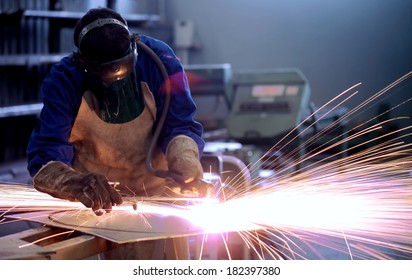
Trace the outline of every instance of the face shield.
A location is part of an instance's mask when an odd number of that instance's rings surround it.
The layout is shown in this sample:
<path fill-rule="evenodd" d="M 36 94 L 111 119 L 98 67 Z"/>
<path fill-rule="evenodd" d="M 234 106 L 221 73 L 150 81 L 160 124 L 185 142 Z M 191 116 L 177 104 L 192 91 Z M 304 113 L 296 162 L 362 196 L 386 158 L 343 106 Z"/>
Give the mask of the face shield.
<path fill-rule="evenodd" d="M 136 40 L 135 36 L 131 36 L 130 41 L 130 46 L 125 55 L 118 59 L 112 61 L 101 63 L 88 60 L 79 53 L 78 55 L 86 72 L 87 72 L 92 93 L 93 91 L 92 101 L 88 100 L 88 102 L 102 120 L 109 123 L 124 123 L 132 120 L 139 116 L 144 107 L 143 96 L 141 92 L 140 83 L 138 83 L 135 67 L 137 59 Z M 84 28 L 80 35 L 79 42 L 87 32 L 94 28 L 107 24 L 119 24 L 123 26 L 127 29 L 122 23 L 112 19 L 103 19 L 92 23 Z"/>
<path fill-rule="evenodd" d="M 104 63 L 94 63 L 83 59 L 86 71 L 89 75 L 91 82 L 94 101 L 93 106 L 98 116 L 104 121 L 110 123 L 124 123 L 132 120 L 139 116 L 144 107 L 143 96 L 141 92 L 140 85 L 137 80 L 135 68 L 137 57 L 136 47 L 132 44 L 126 55 L 119 59 Z"/>

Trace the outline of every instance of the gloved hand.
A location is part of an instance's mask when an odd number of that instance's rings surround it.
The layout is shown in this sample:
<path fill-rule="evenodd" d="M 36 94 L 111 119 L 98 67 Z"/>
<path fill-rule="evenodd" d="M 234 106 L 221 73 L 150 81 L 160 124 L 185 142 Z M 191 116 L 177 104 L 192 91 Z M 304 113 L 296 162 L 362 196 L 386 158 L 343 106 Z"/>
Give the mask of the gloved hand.
<path fill-rule="evenodd" d="M 92 209 L 96 215 L 102 215 L 104 211 L 108 212 L 112 209 L 112 205 L 118 205 L 122 203 L 122 198 L 118 192 L 109 184 L 107 178 L 103 175 L 91 173 L 79 173 L 62 162 L 54 161 L 47 164 L 33 177 L 34 188 L 39 191 L 46 193 L 56 198 L 65 199 L 71 201 L 79 201 L 87 207 Z"/>
<path fill-rule="evenodd" d="M 179 135 L 172 139 L 167 148 L 166 153 L 166 158 L 168 165 L 169 171 L 173 172 L 181 176 L 184 182 L 174 182 L 168 179 L 167 182 L 174 191 L 187 196 L 197 196 L 199 191 L 201 195 L 211 195 L 211 191 L 207 186 L 206 188 L 203 179 L 203 169 L 200 162 L 198 146 L 195 141 L 191 138 L 183 135 Z"/>

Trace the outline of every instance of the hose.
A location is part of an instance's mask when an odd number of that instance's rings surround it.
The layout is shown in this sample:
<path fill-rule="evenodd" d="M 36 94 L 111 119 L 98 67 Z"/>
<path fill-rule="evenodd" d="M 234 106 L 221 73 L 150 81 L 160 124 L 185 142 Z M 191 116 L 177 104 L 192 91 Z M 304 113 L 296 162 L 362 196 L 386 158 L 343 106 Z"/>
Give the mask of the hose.
<path fill-rule="evenodd" d="M 197 179 L 186 183 L 183 177 L 175 172 L 168 170 L 155 169 L 152 165 L 153 157 L 156 146 L 167 116 L 169 110 L 171 98 L 171 88 L 169 76 L 163 63 L 156 53 L 137 38 L 135 43 L 154 60 L 160 71 L 163 77 L 165 93 L 166 95 L 162 111 L 160 117 L 147 153 L 146 162 L 146 166 L 149 172 L 155 176 L 163 178 L 171 178 L 180 185 L 183 189 L 190 190 L 199 195 L 207 197 L 211 197 L 214 193 L 215 186 L 211 182 L 201 179 Z"/>
<path fill-rule="evenodd" d="M 153 134 L 153 138 L 151 142 L 147 153 L 146 162 L 146 166 L 149 172 L 154 175 L 158 177 L 165 178 L 171 178 L 180 184 L 184 184 L 184 179 L 178 174 L 174 172 L 167 170 L 155 169 L 152 165 L 153 158 L 155 149 L 166 119 L 169 110 L 171 97 L 171 88 L 169 76 L 167 71 L 163 63 L 156 53 L 153 50 L 143 43 L 137 38 L 136 42 L 137 46 L 147 53 L 154 61 L 158 67 L 162 75 L 164 81 L 165 97 L 163 108 L 156 128 Z"/>

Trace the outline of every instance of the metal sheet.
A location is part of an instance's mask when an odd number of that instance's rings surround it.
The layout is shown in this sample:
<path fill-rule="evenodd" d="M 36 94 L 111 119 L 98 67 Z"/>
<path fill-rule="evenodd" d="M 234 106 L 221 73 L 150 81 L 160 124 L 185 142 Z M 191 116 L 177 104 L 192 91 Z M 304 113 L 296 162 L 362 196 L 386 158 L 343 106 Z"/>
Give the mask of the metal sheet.
<path fill-rule="evenodd" d="M 72 210 L 68 211 L 48 211 L 34 212 L 11 215 L 6 217 L 14 219 L 33 221 L 51 226 L 70 229 L 100 237 L 119 244 L 131 242 L 188 236 L 199 235 L 204 233 L 203 229 L 192 224 L 188 221 L 182 218 L 173 215 L 167 216 L 159 214 L 140 214 L 131 210 L 116 210 L 102 216 L 96 216 L 91 210 Z M 165 207 L 169 207 L 171 211 L 177 210 L 175 206 L 163 204 L 152 204 L 151 206 L 156 213 L 155 208 L 161 207 L 163 212 Z"/>
<path fill-rule="evenodd" d="M 179 197 L 175 198 L 165 197 L 125 197 L 122 205 L 113 207 L 112 211 L 101 216 L 96 216 L 93 211 L 84 207 L 80 202 L 71 202 L 55 198 L 25 186 L 0 185 L 0 210 L 4 211 L 0 216 L 9 219 L 35 222 L 53 227 L 62 228 L 81 232 L 106 239 L 120 244 L 148 240 L 161 239 L 208 234 L 212 233 L 203 227 L 209 226 L 199 223 L 205 218 L 212 217 L 217 214 L 209 214 L 209 205 L 197 213 L 190 205 L 202 204 L 204 199 Z M 254 223 L 247 226 L 248 230 L 257 230 L 262 228 Z M 238 231 L 237 226 L 233 228 L 228 227 L 225 232 Z M 137 202 L 137 211 L 133 209 L 132 205 Z M 213 220 L 206 223 L 213 226 Z"/>

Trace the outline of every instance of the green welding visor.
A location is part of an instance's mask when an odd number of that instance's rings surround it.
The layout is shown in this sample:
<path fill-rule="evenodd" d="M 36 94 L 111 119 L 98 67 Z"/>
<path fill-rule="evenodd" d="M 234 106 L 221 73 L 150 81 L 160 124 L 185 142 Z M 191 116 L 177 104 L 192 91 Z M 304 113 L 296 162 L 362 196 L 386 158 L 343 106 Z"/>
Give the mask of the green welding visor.
<path fill-rule="evenodd" d="M 137 56 L 136 47 L 131 47 L 125 56 L 119 59 L 105 63 L 97 64 L 84 61 L 86 70 L 90 75 L 89 77 L 94 81 L 92 86 L 93 98 L 86 98 L 90 106 L 102 120 L 108 123 L 119 124 L 128 122 L 134 119 L 140 115 L 144 108 L 143 94 L 136 74 L 135 67 Z"/>

